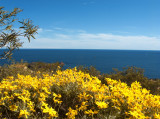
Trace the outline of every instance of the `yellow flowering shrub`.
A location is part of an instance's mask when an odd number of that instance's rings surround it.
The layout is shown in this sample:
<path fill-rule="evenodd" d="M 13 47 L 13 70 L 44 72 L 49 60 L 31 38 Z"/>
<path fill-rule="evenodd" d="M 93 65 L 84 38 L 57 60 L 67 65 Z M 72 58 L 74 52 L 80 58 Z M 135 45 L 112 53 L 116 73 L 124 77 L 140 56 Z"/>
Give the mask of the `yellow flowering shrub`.
<path fill-rule="evenodd" d="M 137 82 L 132 83 L 130 87 L 120 81 L 116 81 L 109 78 L 106 78 L 107 85 L 101 83 L 101 81 L 96 77 L 90 76 L 90 75 L 77 70 L 76 68 L 63 71 L 58 70 L 57 73 L 52 76 L 44 73 L 43 78 L 33 77 L 29 75 L 25 76 L 21 75 L 18 75 L 18 78 L 10 77 L 2 80 L 0 84 L 0 118 L 62 118 L 66 118 L 70 119 L 79 118 L 111 118 L 112 116 L 118 118 L 141 119 L 147 119 L 151 118 L 160 119 L 160 96 L 150 94 L 149 90 L 143 89 L 139 83 Z"/>

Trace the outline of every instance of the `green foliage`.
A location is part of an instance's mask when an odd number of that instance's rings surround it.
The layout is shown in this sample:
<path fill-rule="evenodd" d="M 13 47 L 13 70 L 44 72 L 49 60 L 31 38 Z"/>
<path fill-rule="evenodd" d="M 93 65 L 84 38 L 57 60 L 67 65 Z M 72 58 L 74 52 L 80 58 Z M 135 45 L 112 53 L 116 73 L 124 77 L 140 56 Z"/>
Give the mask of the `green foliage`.
<path fill-rule="evenodd" d="M 32 74 L 32 71 L 31 70 L 27 68 L 27 64 L 25 63 L 15 63 L 17 64 L 5 65 L 0 67 L 0 79 L 1 81 L 4 77 L 5 78 L 9 76 L 12 76 L 17 77 L 17 74 L 21 74 L 26 75 Z"/>
<path fill-rule="evenodd" d="M 55 62 L 57 63 L 46 63 L 40 62 L 26 63 L 20 62 L 22 63 L 14 63 L 16 62 L 12 63 L 11 65 L 5 65 L 0 67 L 0 82 L 3 78 L 7 78 L 8 76 L 12 76 L 16 78 L 17 76 L 17 74 L 26 75 L 37 76 L 42 77 L 42 74 L 45 73 L 49 74 L 50 75 L 54 74 L 58 68 L 59 66 L 59 69 L 63 67 L 63 63 Z"/>
<path fill-rule="evenodd" d="M 121 80 L 123 82 L 128 83 L 126 84 L 131 85 L 131 83 L 135 81 L 142 82 L 147 80 L 147 77 L 144 76 L 144 72 L 143 69 L 135 67 L 126 67 L 125 69 L 124 67 L 122 71 L 120 71 L 117 69 L 113 69 L 114 71 L 109 74 L 104 74 L 101 76 L 106 77 L 107 77 L 117 80 Z"/>
<path fill-rule="evenodd" d="M 26 66 L 33 71 L 38 71 L 47 73 L 48 72 L 55 72 L 56 71 L 58 66 L 60 66 L 61 69 L 63 67 L 63 63 L 58 62 L 54 63 L 50 63 L 38 62 L 34 62 L 30 63 Z"/>
<path fill-rule="evenodd" d="M 100 75 L 100 71 L 99 71 L 94 67 L 92 66 L 88 67 L 81 66 L 77 67 L 78 72 L 79 71 L 82 71 L 86 73 L 89 73 L 90 75 L 99 77 Z"/>
<path fill-rule="evenodd" d="M 34 37 L 37 32 L 38 28 L 38 26 L 34 26 L 31 20 L 27 19 L 21 21 L 17 18 L 17 14 L 21 12 L 22 12 L 22 10 L 18 8 L 14 8 L 14 10 L 10 12 L 5 10 L 4 11 L 4 7 L 0 7 L 0 48 L 6 48 L 6 50 L 1 54 L 0 55 L 0 59 L 2 59 L 11 58 L 11 57 L 13 50 L 17 49 L 22 46 L 23 42 L 21 42 L 21 38 L 23 37 L 28 39 L 29 43 L 30 41 L 30 39 L 33 38 L 35 39 L 35 37 Z M 16 24 L 16 26 L 13 25 Z"/>

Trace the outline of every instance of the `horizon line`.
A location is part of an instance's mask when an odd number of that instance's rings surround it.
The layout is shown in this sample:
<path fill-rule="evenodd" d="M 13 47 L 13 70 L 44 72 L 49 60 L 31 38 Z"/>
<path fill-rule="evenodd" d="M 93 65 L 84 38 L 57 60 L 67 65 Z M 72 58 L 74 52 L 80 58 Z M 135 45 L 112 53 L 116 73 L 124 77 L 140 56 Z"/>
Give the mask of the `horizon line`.
<path fill-rule="evenodd" d="M 135 49 L 85 49 L 71 48 L 21 48 L 17 49 L 14 50 L 18 50 L 22 50 L 20 49 L 29 50 L 121 50 L 126 51 L 124 50 L 128 51 L 126 50 L 133 51 L 160 51 L 160 50 L 149 50 Z M 3 48 L 3 50 L 4 50 L 4 49 Z"/>

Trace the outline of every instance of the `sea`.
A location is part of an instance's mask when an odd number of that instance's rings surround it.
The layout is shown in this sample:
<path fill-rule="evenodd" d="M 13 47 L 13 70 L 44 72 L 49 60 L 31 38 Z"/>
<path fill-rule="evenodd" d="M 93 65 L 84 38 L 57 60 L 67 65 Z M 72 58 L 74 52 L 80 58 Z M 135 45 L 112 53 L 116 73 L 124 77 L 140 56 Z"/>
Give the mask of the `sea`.
<path fill-rule="evenodd" d="M 117 68 L 119 70 L 123 70 L 124 67 L 134 66 L 140 68 L 144 69 L 144 75 L 149 78 L 156 79 L 154 78 L 159 78 L 160 80 L 160 51 L 132 50 L 100 50 L 94 49 L 96 50 L 82 49 L 22 49 L 14 51 L 13 55 L 13 59 L 17 62 L 19 62 L 23 59 L 24 62 L 29 62 L 27 63 L 36 62 L 47 62 L 45 63 L 63 62 L 64 64 L 64 68 L 72 68 L 77 66 L 81 66 L 88 67 L 93 66 L 102 73 L 109 73 L 113 72 L 113 68 Z M 0 61 L 0 65 L 8 64 L 10 62 L 9 61 L 5 59 L 1 59 Z M 0 53 L 3 52 L 2 48 L 0 52 Z"/>

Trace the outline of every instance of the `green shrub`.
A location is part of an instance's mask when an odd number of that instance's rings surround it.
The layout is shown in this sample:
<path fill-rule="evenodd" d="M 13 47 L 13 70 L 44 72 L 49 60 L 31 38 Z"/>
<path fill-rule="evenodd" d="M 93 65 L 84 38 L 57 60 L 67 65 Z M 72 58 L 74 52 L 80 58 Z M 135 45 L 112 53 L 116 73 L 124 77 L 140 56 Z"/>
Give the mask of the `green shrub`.
<path fill-rule="evenodd" d="M 54 63 L 45 63 L 41 62 L 25 63 L 18 63 L 12 62 L 12 64 L 10 65 L 5 64 L 5 65 L 0 67 L 0 81 L 4 78 L 9 77 L 7 76 L 12 76 L 17 77 L 17 74 L 26 75 L 37 76 L 42 77 L 42 73 L 47 73 L 51 75 L 55 73 L 58 68 L 61 69 L 63 67 L 63 63 L 58 63 L 60 62 Z"/>

